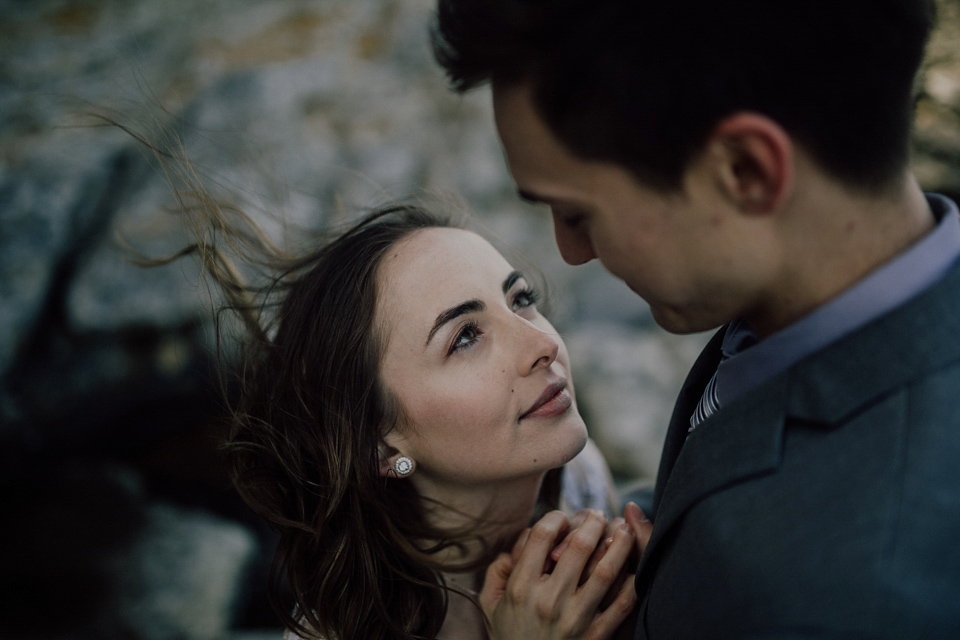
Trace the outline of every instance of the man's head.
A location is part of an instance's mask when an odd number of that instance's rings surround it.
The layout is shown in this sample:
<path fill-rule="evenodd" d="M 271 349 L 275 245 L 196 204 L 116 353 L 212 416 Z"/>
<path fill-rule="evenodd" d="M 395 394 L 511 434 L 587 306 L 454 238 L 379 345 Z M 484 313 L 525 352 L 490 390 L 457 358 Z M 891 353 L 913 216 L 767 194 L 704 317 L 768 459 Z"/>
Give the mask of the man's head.
<path fill-rule="evenodd" d="M 565 260 L 576 265 L 596 257 L 649 303 L 658 323 L 675 332 L 704 330 L 739 316 L 778 316 L 777 301 L 793 283 L 786 237 L 797 236 L 793 217 L 781 213 L 810 205 L 810 195 L 830 191 L 874 198 L 904 184 L 912 106 L 912 84 L 931 25 L 933 10 L 929 0 L 810 0 L 787 2 L 760 0 L 692 0 L 685 2 L 594 0 L 440 0 L 433 45 L 455 88 L 462 91 L 492 80 L 495 116 L 509 166 L 523 196 L 551 205 L 558 245 Z"/>
<path fill-rule="evenodd" d="M 650 186 L 662 189 L 677 188 L 686 167 L 721 118 L 740 111 L 760 112 L 776 121 L 835 179 L 859 190 L 877 190 L 906 165 L 912 107 L 912 85 L 934 17 L 933 0 L 629 0 L 439 0 L 434 36 L 435 54 L 456 89 L 464 91 L 486 81 L 530 83 L 538 112 L 561 141 L 579 157 L 612 161 L 625 167 Z"/>

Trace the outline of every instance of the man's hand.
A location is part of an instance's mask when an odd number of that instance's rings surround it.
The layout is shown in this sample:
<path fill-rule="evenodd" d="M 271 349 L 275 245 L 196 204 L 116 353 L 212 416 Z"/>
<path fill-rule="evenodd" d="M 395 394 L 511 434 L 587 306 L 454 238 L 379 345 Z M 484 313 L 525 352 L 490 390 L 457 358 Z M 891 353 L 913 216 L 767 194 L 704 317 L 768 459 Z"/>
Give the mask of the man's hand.
<path fill-rule="evenodd" d="M 624 581 L 613 599 L 604 610 L 600 610 L 601 602 L 620 577 L 621 571 L 635 545 L 635 536 L 629 519 L 615 527 L 611 536 L 606 536 L 606 519 L 601 512 L 587 512 L 580 527 L 571 530 L 570 521 L 562 512 L 554 511 L 542 518 L 517 545 L 521 548 L 517 555 L 502 553 L 489 568 L 479 600 L 490 625 L 490 636 L 496 640 L 538 640 L 569 639 L 600 640 L 609 638 L 634 607 L 637 598 L 631 581 Z M 587 578 L 581 583 L 586 566 L 600 545 L 607 548 Z M 550 555 L 560 537 L 569 531 L 565 546 L 554 566 Z M 609 545 L 601 543 L 612 537 Z"/>

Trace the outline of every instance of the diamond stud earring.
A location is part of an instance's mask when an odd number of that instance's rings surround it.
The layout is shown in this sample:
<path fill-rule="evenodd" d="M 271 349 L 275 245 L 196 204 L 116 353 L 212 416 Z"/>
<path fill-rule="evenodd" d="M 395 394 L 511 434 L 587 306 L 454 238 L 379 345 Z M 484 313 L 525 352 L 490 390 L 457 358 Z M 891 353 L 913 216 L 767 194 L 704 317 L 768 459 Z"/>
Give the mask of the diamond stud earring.
<path fill-rule="evenodd" d="M 399 456 L 396 460 L 393 466 L 395 471 L 399 477 L 403 477 L 407 476 L 413 472 L 414 466 L 413 460 L 405 456 Z"/>

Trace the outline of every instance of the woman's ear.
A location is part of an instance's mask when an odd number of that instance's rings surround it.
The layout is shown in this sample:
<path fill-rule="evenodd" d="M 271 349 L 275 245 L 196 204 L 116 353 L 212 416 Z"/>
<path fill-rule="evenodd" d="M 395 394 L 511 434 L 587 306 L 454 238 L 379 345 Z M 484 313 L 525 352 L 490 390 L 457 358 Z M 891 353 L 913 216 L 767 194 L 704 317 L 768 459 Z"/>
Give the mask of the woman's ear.
<path fill-rule="evenodd" d="M 715 164 L 717 184 L 728 201 L 744 213 L 760 215 L 773 213 L 781 206 L 792 188 L 794 176 L 795 144 L 788 133 L 772 119 L 761 114 L 749 112 L 739 112 L 722 119 L 716 126 L 707 143 L 707 147 Z"/>
<path fill-rule="evenodd" d="M 382 477 L 406 477 L 412 474 L 415 469 L 416 464 L 413 458 L 403 454 L 403 452 L 385 440 L 392 440 L 388 435 L 378 448 L 379 468 L 379 475 Z"/>

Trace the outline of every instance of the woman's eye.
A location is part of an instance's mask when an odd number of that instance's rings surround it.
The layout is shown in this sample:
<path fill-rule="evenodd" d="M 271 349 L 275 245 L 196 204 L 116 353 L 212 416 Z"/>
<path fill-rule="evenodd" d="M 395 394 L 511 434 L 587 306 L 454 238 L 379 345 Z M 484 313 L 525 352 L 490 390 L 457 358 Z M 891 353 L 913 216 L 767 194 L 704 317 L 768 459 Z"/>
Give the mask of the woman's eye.
<path fill-rule="evenodd" d="M 448 354 L 467 348 L 476 342 L 481 333 L 478 326 L 474 323 L 469 323 L 460 330 L 455 339 Z"/>
<path fill-rule="evenodd" d="M 529 307 L 534 305 L 538 302 L 539 296 L 537 292 L 531 288 L 527 288 L 516 293 L 513 298 L 511 306 L 513 311 L 518 311 L 523 308 Z"/>

